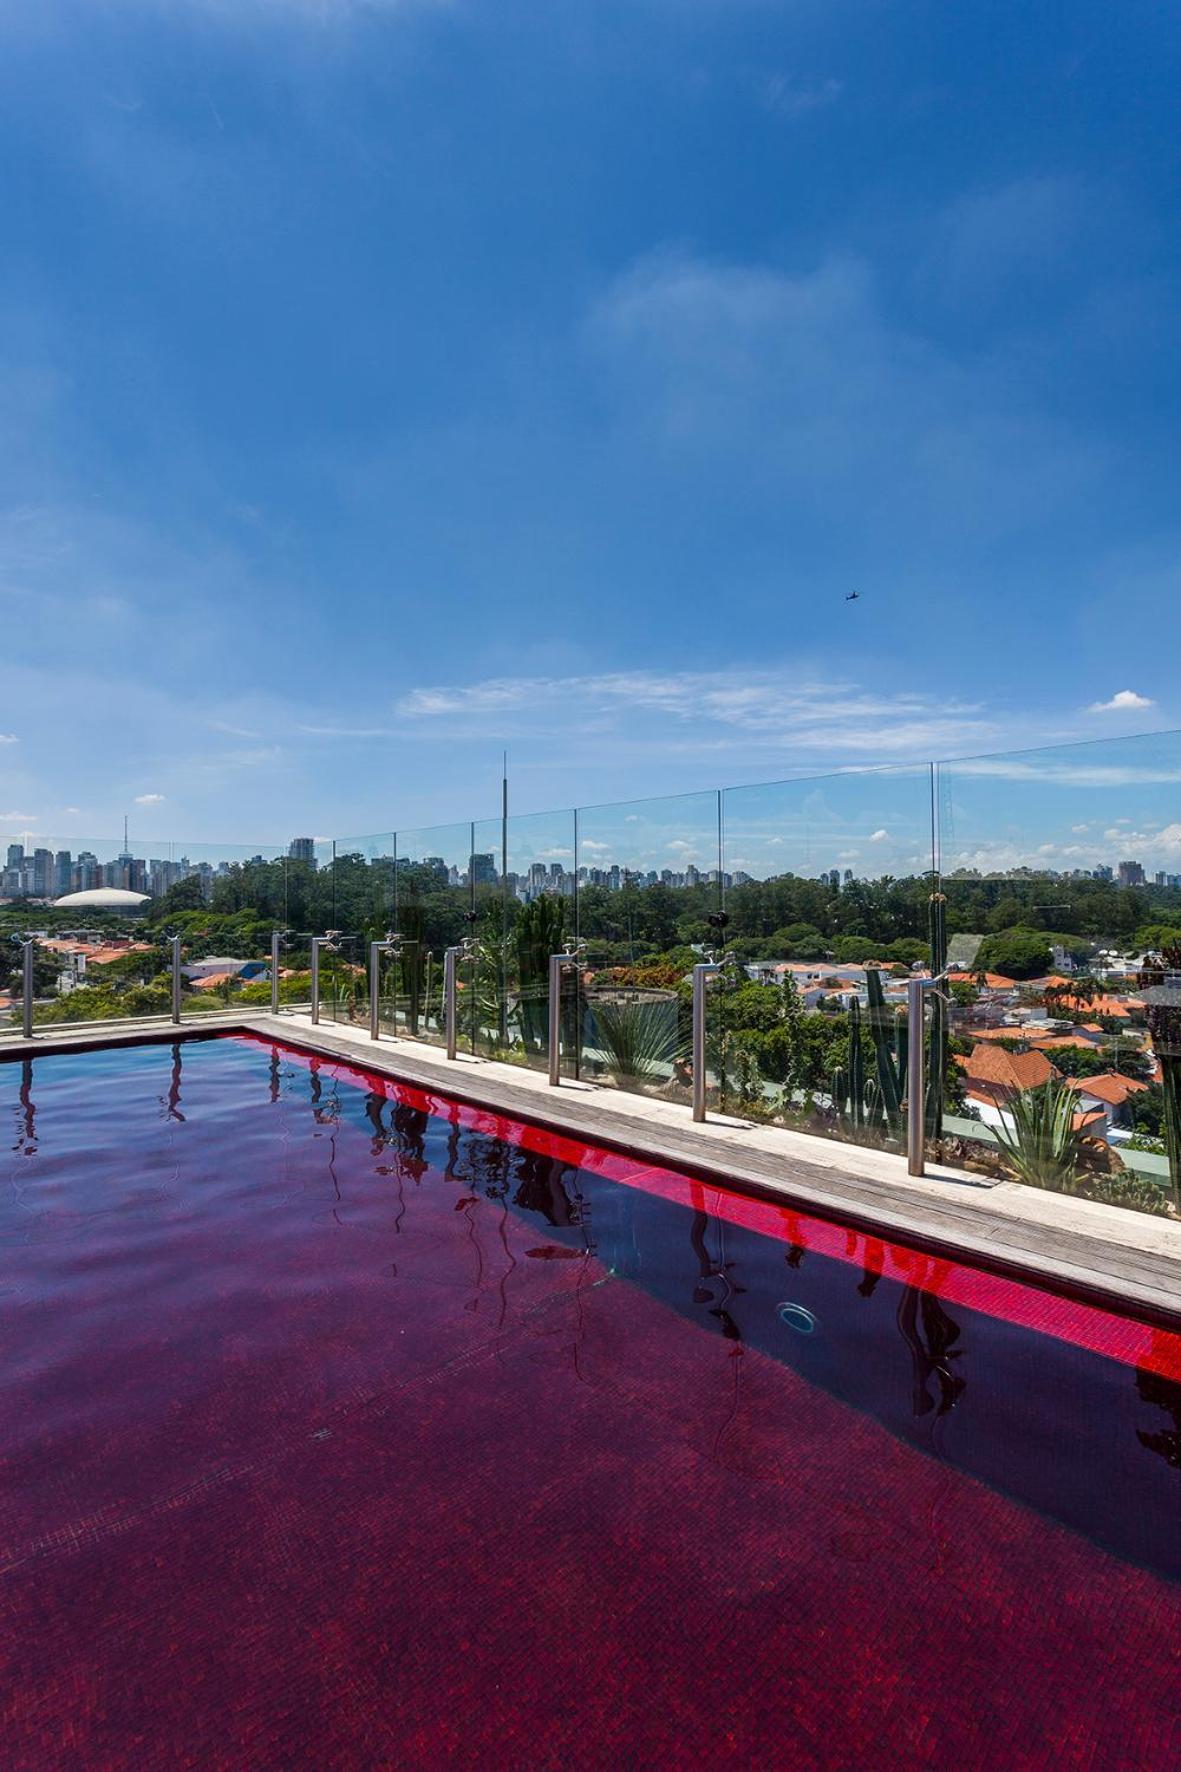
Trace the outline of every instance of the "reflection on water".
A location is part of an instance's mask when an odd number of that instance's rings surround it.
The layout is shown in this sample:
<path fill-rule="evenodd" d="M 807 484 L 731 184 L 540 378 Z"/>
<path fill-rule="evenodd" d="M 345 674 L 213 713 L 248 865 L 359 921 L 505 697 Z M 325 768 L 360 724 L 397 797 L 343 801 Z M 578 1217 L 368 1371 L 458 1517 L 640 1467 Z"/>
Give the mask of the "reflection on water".
<path fill-rule="evenodd" d="M 346 1234 L 360 1225 L 385 1245 L 381 1273 L 407 1283 L 397 1243 L 446 1188 L 471 1260 L 454 1278 L 466 1313 L 491 1303 L 499 1327 L 510 1321 L 513 1287 L 528 1295 L 528 1269 L 579 1261 L 569 1359 L 579 1382 L 589 1382 L 578 1295 L 608 1276 L 626 1282 L 694 1327 L 727 1343 L 720 1446 L 738 1418 L 745 1352 L 766 1356 L 924 1450 L 1144 1563 L 1171 1568 L 1181 1564 L 1175 1521 L 1177 1472 L 1181 1472 L 1181 1384 L 1157 1371 L 1126 1366 L 946 1300 L 956 1265 L 848 1228 L 839 1245 L 843 1260 L 815 1247 L 815 1222 L 785 1206 L 774 1209 L 774 1235 L 711 1212 L 718 1190 L 689 1182 L 684 1203 L 606 1178 L 592 1169 L 471 1127 L 453 1105 L 400 1098 L 379 1087 L 354 1085 L 346 1068 L 315 1058 L 297 1062 L 282 1050 L 177 1041 L 142 1053 L 135 1062 L 163 1077 L 156 1110 L 176 1140 L 202 1137 L 203 1114 L 217 1110 L 217 1094 L 204 1080 L 217 1063 L 246 1067 L 259 1104 L 282 1115 L 284 1149 L 296 1136 L 295 1111 L 311 1134 L 298 1147 L 305 1191 L 317 1163 L 329 1190 L 332 1221 Z M 4 1066 L 0 1080 L 12 1085 L 14 1195 L 58 1156 L 57 1143 L 75 1150 L 87 1131 L 67 1090 L 52 1088 L 45 1113 L 36 1099 L 43 1066 L 47 1084 L 63 1060 L 23 1060 Z M 376 1216 L 367 1192 L 373 1177 L 387 1186 L 386 1209 Z M 526 1227 L 527 1241 L 514 1247 L 513 1225 Z"/>
<path fill-rule="evenodd" d="M 1137 1437 L 1145 1448 L 1159 1455 L 1173 1469 L 1181 1472 L 1181 1385 L 1166 1378 L 1155 1372 L 1141 1368 L 1137 1372 L 1136 1378 L 1138 1394 L 1146 1402 L 1163 1412 L 1171 1422 L 1171 1426 L 1153 1431 L 1137 1430 Z"/>

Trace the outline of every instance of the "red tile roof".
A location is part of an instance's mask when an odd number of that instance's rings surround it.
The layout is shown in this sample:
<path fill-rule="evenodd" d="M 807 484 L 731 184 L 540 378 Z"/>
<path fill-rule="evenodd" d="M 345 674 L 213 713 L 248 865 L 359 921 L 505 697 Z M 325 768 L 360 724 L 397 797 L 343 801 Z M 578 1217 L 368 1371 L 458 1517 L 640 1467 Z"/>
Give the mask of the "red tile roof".
<path fill-rule="evenodd" d="M 1148 1086 L 1141 1081 L 1115 1073 L 1102 1073 L 1091 1077 L 1069 1079 L 1066 1086 L 1079 1094 L 1087 1094 L 1116 1107 L 1121 1106 L 1130 1095 L 1144 1091 Z"/>
<path fill-rule="evenodd" d="M 990 1086 L 996 1089 L 1017 1092 L 1035 1088 L 1049 1081 L 1054 1073 L 1049 1060 L 1040 1052 L 1013 1053 L 1000 1047 L 978 1043 L 965 1063 L 967 1074 L 971 1082 Z"/>

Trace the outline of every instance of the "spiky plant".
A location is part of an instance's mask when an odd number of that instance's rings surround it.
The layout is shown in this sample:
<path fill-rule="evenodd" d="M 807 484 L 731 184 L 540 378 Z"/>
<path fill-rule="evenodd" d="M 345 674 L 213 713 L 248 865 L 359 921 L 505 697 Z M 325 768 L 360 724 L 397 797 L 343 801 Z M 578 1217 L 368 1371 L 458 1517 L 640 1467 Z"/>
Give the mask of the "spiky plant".
<path fill-rule="evenodd" d="M 678 1058 L 684 1056 L 686 1050 L 679 1032 L 677 1015 L 670 1013 L 670 999 L 632 1001 L 593 1001 L 593 1012 L 598 1044 L 606 1056 L 609 1070 L 619 1082 L 625 1080 L 643 1084 L 661 1080 Z"/>
<path fill-rule="evenodd" d="M 1077 1104 L 1074 1094 L 1062 1083 L 1055 1080 L 1035 1089 L 1019 1092 L 1005 1108 L 1012 1122 L 1011 1131 L 1003 1122 L 995 1128 L 998 1144 L 1018 1179 L 1030 1186 L 1061 1192 L 1074 1192 L 1079 1181 L 1083 1136 L 1073 1125 Z"/>

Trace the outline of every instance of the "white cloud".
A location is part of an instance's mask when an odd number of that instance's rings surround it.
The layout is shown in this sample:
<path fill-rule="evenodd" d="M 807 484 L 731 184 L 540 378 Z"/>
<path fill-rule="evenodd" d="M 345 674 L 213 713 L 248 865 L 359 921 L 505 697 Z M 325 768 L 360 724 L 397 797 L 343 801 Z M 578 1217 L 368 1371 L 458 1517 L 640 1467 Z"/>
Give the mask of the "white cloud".
<path fill-rule="evenodd" d="M 166 797 L 160 793 L 146 793 L 134 797 L 134 803 L 140 806 L 149 807 L 163 803 Z"/>
<path fill-rule="evenodd" d="M 1090 704 L 1088 711 L 1092 713 L 1102 713 L 1146 710 L 1156 705 L 1153 700 L 1130 689 L 1124 689 L 1117 692 L 1107 702 L 1098 702 Z"/>
<path fill-rule="evenodd" d="M 446 719 L 452 732 L 467 717 L 482 735 L 497 733 L 496 715 L 511 715 L 514 732 L 526 715 L 535 732 L 546 720 L 566 721 L 571 707 L 578 707 L 582 729 L 590 719 L 621 723 L 635 736 L 639 715 L 656 715 L 663 743 L 677 727 L 749 735 L 774 750 L 790 747 L 838 757 L 840 753 L 879 757 L 932 754 L 976 742 L 998 729 L 979 704 L 952 696 L 940 699 L 908 690 L 868 691 L 849 681 L 811 677 L 787 666 L 782 669 L 663 672 L 634 671 L 563 677 L 495 678 L 465 686 L 447 685 L 416 689 L 395 704 L 398 717 L 419 727 L 425 720 Z"/>
<path fill-rule="evenodd" d="M 889 840 L 890 832 L 884 828 L 879 828 L 872 833 L 869 840 L 874 843 L 878 843 Z"/>
<path fill-rule="evenodd" d="M 13 811 L 0 814 L 0 824 L 14 824 L 19 826 L 29 824 L 34 824 L 38 822 L 36 815 L 21 811 Z"/>

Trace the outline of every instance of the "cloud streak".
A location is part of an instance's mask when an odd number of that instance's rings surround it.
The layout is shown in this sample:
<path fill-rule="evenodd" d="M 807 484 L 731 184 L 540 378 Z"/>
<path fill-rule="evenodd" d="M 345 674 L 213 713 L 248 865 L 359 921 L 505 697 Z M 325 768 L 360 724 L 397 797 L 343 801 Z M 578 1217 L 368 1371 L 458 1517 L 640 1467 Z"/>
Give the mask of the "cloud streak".
<path fill-rule="evenodd" d="M 910 691 L 871 692 L 848 680 L 803 679 L 786 671 L 665 672 L 633 671 L 569 676 L 545 676 L 489 679 L 469 685 L 432 686 L 413 691 L 395 704 L 398 717 L 407 723 L 479 721 L 488 732 L 508 732 L 575 712 L 581 726 L 600 721 L 607 730 L 626 725 L 640 746 L 649 727 L 640 724 L 657 716 L 663 737 L 677 728 L 755 738 L 774 748 L 829 751 L 835 764 L 847 753 L 892 758 L 949 743 L 968 744 L 995 732 L 996 722 L 980 704 L 956 697 L 936 698 Z"/>

